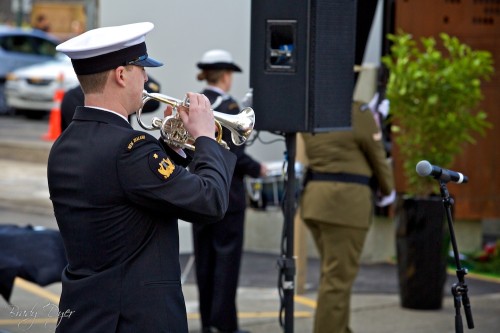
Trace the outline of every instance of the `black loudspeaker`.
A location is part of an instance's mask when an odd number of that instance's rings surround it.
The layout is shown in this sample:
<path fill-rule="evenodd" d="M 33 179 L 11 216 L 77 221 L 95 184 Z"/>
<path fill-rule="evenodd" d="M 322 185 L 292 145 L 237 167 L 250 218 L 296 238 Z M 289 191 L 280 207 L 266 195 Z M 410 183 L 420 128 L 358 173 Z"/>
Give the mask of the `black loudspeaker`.
<path fill-rule="evenodd" d="M 250 85 L 253 89 L 253 107 L 256 114 L 255 129 L 260 130 L 287 132 L 323 132 L 349 128 L 351 124 L 351 108 L 354 85 L 354 72 L 356 41 L 356 0 L 252 0 L 251 11 L 251 40 Z"/>

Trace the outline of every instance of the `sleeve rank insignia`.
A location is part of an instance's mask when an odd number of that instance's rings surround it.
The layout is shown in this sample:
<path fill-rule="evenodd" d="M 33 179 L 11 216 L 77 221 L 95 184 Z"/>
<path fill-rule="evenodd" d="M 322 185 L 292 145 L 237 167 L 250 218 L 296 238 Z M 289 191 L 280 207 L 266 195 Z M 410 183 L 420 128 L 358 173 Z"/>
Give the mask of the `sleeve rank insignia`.
<path fill-rule="evenodd" d="M 160 161 L 160 157 L 157 152 L 152 155 L 152 161 L 151 166 L 155 168 L 159 175 L 161 179 L 168 179 L 175 169 L 175 165 L 166 157 L 162 157 Z"/>

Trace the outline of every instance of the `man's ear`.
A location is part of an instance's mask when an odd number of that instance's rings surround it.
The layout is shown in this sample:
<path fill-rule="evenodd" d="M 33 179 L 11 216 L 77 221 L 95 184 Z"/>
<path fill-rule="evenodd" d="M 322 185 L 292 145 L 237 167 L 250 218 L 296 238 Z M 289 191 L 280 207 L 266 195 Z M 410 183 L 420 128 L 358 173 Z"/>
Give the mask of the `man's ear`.
<path fill-rule="evenodd" d="M 120 66 L 116 68 L 115 67 L 113 74 L 114 74 L 114 78 L 118 85 L 123 86 L 125 85 L 124 76 L 126 71 L 124 66 Z"/>

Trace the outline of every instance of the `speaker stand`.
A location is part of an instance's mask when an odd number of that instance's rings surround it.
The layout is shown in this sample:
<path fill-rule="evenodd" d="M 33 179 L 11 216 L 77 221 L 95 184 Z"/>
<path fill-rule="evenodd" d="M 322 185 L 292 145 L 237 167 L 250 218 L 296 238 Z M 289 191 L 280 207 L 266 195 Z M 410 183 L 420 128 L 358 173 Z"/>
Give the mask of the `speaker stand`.
<path fill-rule="evenodd" d="M 280 324 L 285 333 L 292 333 L 294 321 L 294 302 L 296 269 L 294 256 L 294 219 L 296 207 L 296 202 L 295 191 L 296 185 L 295 166 L 296 144 L 296 133 L 285 133 L 287 171 L 284 182 L 284 201 L 282 207 L 284 218 L 281 247 L 281 255 L 278 261 L 279 274 L 278 285 L 278 289 L 281 300 L 279 318 Z"/>

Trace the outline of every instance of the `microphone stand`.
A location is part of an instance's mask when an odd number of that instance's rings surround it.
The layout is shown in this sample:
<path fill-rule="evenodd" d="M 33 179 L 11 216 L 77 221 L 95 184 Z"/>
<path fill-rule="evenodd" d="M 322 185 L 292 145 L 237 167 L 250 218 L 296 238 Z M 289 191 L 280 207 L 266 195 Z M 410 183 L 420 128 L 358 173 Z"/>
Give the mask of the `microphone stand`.
<path fill-rule="evenodd" d="M 465 282 L 464 278 L 467 273 L 467 269 L 461 267 L 458 249 L 455 236 L 451 211 L 451 207 L 453 204 L 453 200 L 450 196 L 445 181 L 440 180 L 440 190 L 446 212 L 451 240 L 453 249 L 456 267 L 456 274 L 459 282 L 453 284 L 451 290 L 454 297 L 455 315 L 455 333 L 463 333 L 463 326 L 460 309 L 462 302 L 465 314 L 468 328 L 473 330 L 474 325 L 468 293 L 468 288 Z"/>

